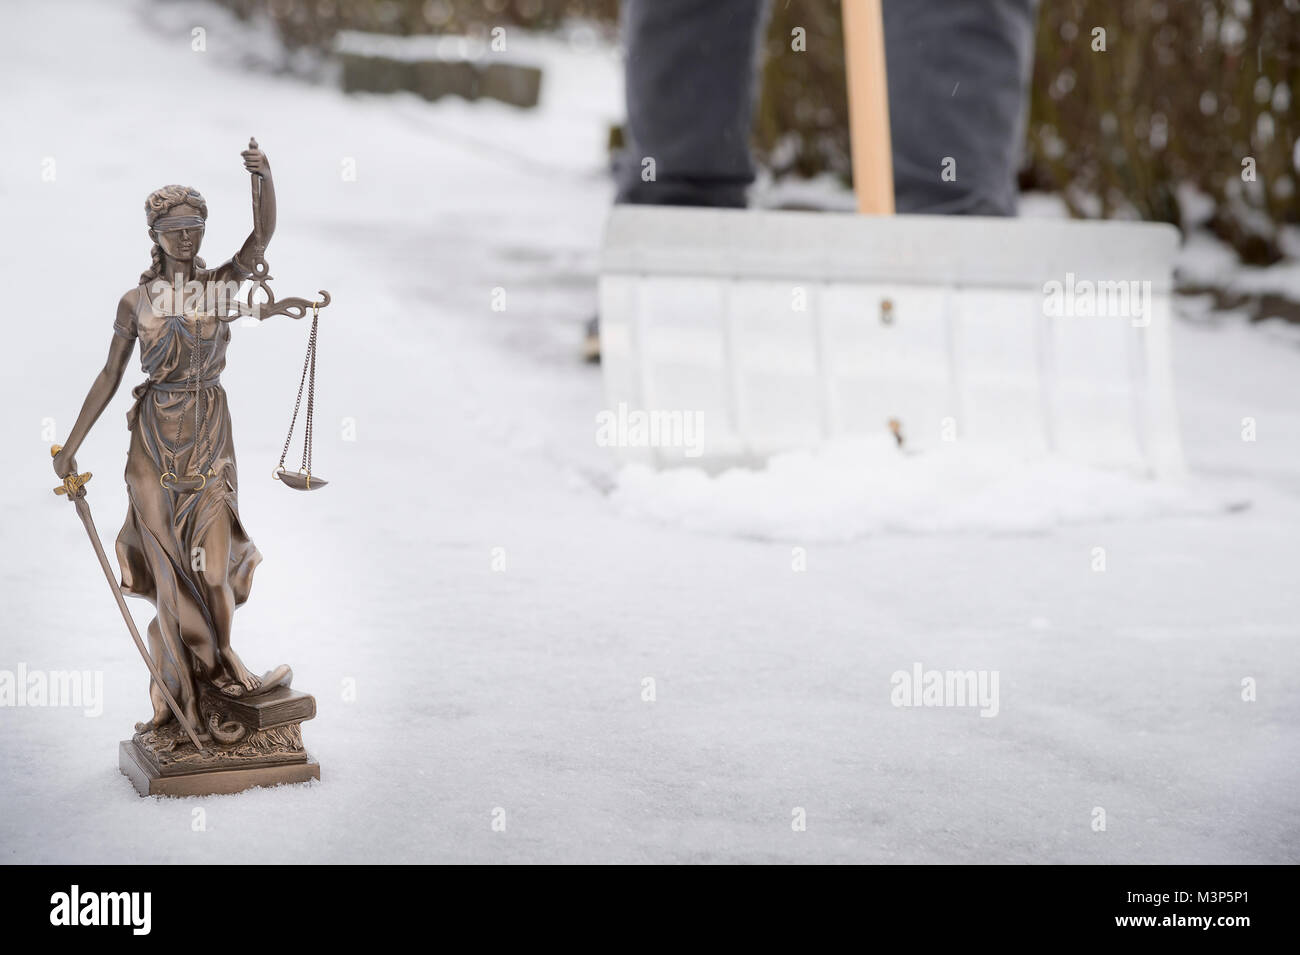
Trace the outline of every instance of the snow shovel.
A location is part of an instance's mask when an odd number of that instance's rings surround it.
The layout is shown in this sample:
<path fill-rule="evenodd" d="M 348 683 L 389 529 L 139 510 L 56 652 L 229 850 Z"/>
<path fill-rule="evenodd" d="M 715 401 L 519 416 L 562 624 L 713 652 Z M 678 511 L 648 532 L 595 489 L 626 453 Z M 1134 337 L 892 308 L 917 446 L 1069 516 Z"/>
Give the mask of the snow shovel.
<path fill-rule="evenodd" d="M 606 420 L 628 425 L 597 437 L 624 463 L 697 466 L 712 471 L 759 464 L 778 452 L 813 448 L 840 435 L 889 434 L 911 452 L 970 442 L 1020 456 L 1053 453 L 1087 464 L 1167 477 L 1183 472 L 1170 366 L 1170 301 L 1177 230 L 1167 224 L 893 214 L 893 185 L 881 0 L 847 0 L 843 3 L 853 168 L 858 214 L 615 205 L 607 221 L 598 283 Z"/>

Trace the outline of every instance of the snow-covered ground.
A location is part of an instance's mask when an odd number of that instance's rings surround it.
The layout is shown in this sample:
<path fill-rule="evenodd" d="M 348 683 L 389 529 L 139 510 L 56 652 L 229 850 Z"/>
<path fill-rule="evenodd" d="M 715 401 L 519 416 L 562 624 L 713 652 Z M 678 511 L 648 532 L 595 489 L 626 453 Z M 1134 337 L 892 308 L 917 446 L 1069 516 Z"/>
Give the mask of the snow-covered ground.
<path fill-rule="evenodd" d="M 156 19 L 153 5 L 82 1 L 7 9 L 1 38 L 0 267 L 10 322 L 0 387 L 4 457 L 1 668 L 103 671 L 103 715 L 67 708 L 0 708 L 0 858 L 11 862 L 478 861 L 1300 862 L 1300 597 L 1300 353 L 1293 339 L 1199 310 L 1176 326 L 1175 369 L 1185 446 L 1196 480 L 1187 487 L 1094 486 L 1077 513 L 1032 507 L 1054 491 L 1051 467 L 979 487 L 1006 513 L 1006 494 L 1032 497 L 1020 523 L 989 521 L 990 499 L 898 493 L 890 505 L 849 499 L 821 462 L 712 481 L 677 474 L 699 519 L 684 521 L 671 488 L 641 473 L 618 475 L 594 438 L 600 376 L 574 359 L 582 321 L 594 307 L 595 253 L 611 189 L 603 174 L 606 123 L 620 117 L 617 61 L 591 39 L 535 46 L 548 67 L 540 109 L 362 96 L 235 69 L 244 34 L 211 8 L 187 3 Z M 280 295 L 334 294 L 322 317 L 316 469 L 333 483 L 318 494 L 292 495 L 269 478 L 287 426 L 307 328 L 284 319 L 236 329 L 226 381 L 242 465 L 241 514 L 266 559 L 236 623 L 235 645 L 255 670 L 288 661 L 320 707 L 304 736 L 323 769 L 321 784 L 194 800 L 140 800 L 116 767 L 116 744 L 147 711 L 147 679 L 72 509 L 53 496 L 47 446 L 65 436 L 107 348 L 115 303 L 148 262 L 142 198 L 164 182 L 194 184 L 209 199 L 208 262 L 233 252 L 250 226 L 248 185 L 238 152 L 256 134 L 276 173 L 281 222 L 268 256 Z M 120 475 L 133 371 L 78 456 L 109 552 L 126 506 Z M 998 672 L 999 712 L 891 705 L 891 674 L 914 667 Z M 826 533 L 828 486 L 851 511 L 852 534 Z M 756 486 L 762 513 L 723 510 Z M 192 51 L 192 28 L 206 28 L 206 52 Z M 1242 441 L 1242 419 L 1256 420 L 1257 441 Z M 839 465 L 881 461 L 871 448 Z"/>

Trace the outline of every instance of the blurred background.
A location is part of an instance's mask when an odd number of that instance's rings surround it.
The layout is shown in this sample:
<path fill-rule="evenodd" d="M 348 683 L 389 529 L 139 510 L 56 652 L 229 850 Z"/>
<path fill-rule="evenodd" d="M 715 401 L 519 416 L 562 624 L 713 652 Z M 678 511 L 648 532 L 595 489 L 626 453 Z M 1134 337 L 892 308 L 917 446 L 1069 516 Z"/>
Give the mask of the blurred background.
<path fill-rule="evenodd" d="M 1024 215 L 1163 219 L 1183 229 L 1172 370 L 1191 481 L 1163 482 L 1046 459 L 899 454 L 885 429 L 844 453 L 793 455 L 766 469 L 710 478 L 690 469 L 617 468 L 595 425 L 607 405 L 600 371 L 579 361 L 581 327 L 592 314 L 624 105 L 615 0 L 62 0 L 3 6 L 0 33 L 0 279 L 13 320 L 0 364 L 0 435 L 13 493 L 0 498 L 9 556 L 0 566 L 0 669 L 102 670 L 107 697 L 98 722 L 71 708 L 0 708 L 0 846 L 20 861 L 761 861 L 1294 863 L 1300 859 L 1300 692 L 1295 569 L 1300 563 L 1300 225 L 1297 221 L 1298 0 L 1046 2 L 1023 163 Z M 323 786 L 222 799 L 209 834 L 194 833 L 187 803 L 138 800 L 116 768 L 117 741 L 144 712 L 146 680 L 77 520 L 52 492 L 49 446 L 66 435 L 112 337 L 113 305 L 150 260 L 141 199 L 164 182 L 201 188 L 211 211 L 203 253 L 214 264 L 239 247 L 250 226 L 250 184 L 239 154 L 254 134 L 275 167 L 279 225 L 268 256 L 279 296 L 333 294 L 321 322 L 314 456 L 327 492 L 289 496 L 271 476 L 292 412 L 309 328 L 299 321 L 241 325 L 223 379 L 238 437 L 240 516 L 266 557 L 235 641 L 251 666 L 293 663 L 296 685 L 319 695 L 308 744 L 325 769 Z M 756 139 L 756 205 L 851 209 L 838 3 L 774 0 Z M 1006 702 L 996 721 L 963 711 L 897 709 L 890 675 L 914 663 L 1003 673 Z M 127 505 L 120 472 L 131 392 L 123 386 L 82 447 L 101 537 L 110 545 Z M 791 832 L 790 806 L 809 808 L 808 832 Z M 509 837 L 488 824 L 495 806 L 509 807 Z M 1094 831 L 1093 806 L 1112 813 L 1109 834 Z M 790 50 L 793 28 L 806 30 L 807 53 Z"/>
<path fill-rule="evenodd" d="M 1021 187 L 1075 217 L 1132 218 L 1174 223 L 1192 238 L 1178 269 L 1182 291 L 1209 294 L 1213 308 L 1242 310 L 1252 319 L 1278 318 L 1300 322 L 1300 241 L 1295 236 L 1300 220 L 1300 112 L 1293 101 L 1300 79 L 1299 0 L 1060 0 L 1041 8 L 1031 110 L 1021 175 Z M 243 21 L 264 21 L 280 46 L 259 51 L 261 64 L 373 92 L 411 90 L 432 99 L 447 95 L 492 98 L 525 108 L 535 105 L 544 71 L 525 62 L 475 72 L 464 61 L 489 48 L 493 29 L 505 24 L 541 33 L 563 33 L 572 42 L 617 46 L 618 0 L 219 0 Z M 773 2 L 754 145 L 769 185 L 817 181 L 848 187 L 850 171 L 838 0 Z M 463 44 L 450 55 L 436 46 L 385 48 L 365 43 L 365 35 L 459 37 Z M 790 34 L 799 26 L 807 32 L 807 53 L 790 54 Z M 609 130 L 612 149 L 622 141 L 617 122 Z M 1106 32 L 1106 50 L 1096 50 L 1098 27 Z"/>

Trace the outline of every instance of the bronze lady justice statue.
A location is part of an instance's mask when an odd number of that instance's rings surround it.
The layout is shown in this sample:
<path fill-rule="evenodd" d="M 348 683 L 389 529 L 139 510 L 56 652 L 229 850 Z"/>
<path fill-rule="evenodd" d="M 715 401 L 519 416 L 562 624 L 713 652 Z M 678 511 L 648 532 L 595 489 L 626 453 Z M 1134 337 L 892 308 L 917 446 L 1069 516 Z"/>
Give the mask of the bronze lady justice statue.
<path fill-rule="evenodd" d="M 152 716 L 136 726 L 137 761 L 150 779 L 150 792 L 171 792 L 151 777 L 232 771 L 286 762 L 313 763 L 302 749 L 297 724 L 315 713 L 312 697 L 287 689 L 291 674 L 284 665 L 260 677 L 251 672 L 230 644 L 234 610 L 246 601 L 261 555 L 241 522 L 237 502 L 238 477 L 226 394 L 220 382 L 233 318 L 259 310 L 231 304 L 242 282 L 253 277 L 262 288 L 268 275 L 262 254 L 277 222 L 275 195 L 268 157 L 252 141 L 241 157 L 254 182 L 254 231 L 230 260 L 210 271 L 198 256 L 208 211 L 204 198 L 192 188 L 170 184 L 151 193 L 144 206 L 153 246 L 150 266 L 119 302 L 106 364 L 93 383 L 66 442 L 54 455 L 54 471 L 64 480 L 69 497 L 81 496 L 75 454 L 118 388 L 137 339 L 146 380 L 132 390 L 136 401 L 126 416 L 130 437 L 125 474 L 130 505 L 116 545 L 121 571 L 121 592 L 150 599 L 157 611 L 148 629 Z M 290 781 L 281 775 L 245 774 L 220 786 L 181 786 L 176 793 L 234 791 L 264 782 Z M 303 317 L 297 298 L 267 311 Z M 191 748 L 175 722 L 194 740 Z"/>

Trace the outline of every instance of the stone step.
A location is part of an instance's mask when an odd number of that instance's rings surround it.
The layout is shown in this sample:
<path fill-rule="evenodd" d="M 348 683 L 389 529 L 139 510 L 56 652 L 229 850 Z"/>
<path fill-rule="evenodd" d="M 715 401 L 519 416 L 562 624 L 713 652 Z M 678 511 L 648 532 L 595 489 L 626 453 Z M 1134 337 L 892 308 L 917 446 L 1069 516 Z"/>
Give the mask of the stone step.
<path fill-rule="evenodd" d="M 345 92 L 390 93 L 408 90 L 432 101 L 448 96 L 459 96 L 467 100 L 490 99 L 523 108 L 532 108 L 538 104 L 543 70 L 536 66 L 507 59 L 491 52 L 472 58 L 437 52 L 443 48 L 451 50 L 454 45 L 431 43 L 432 37 L 399 37 L 345 32 L 336 39 L 335 53 L 341 64 L 342 86 Z"/>

